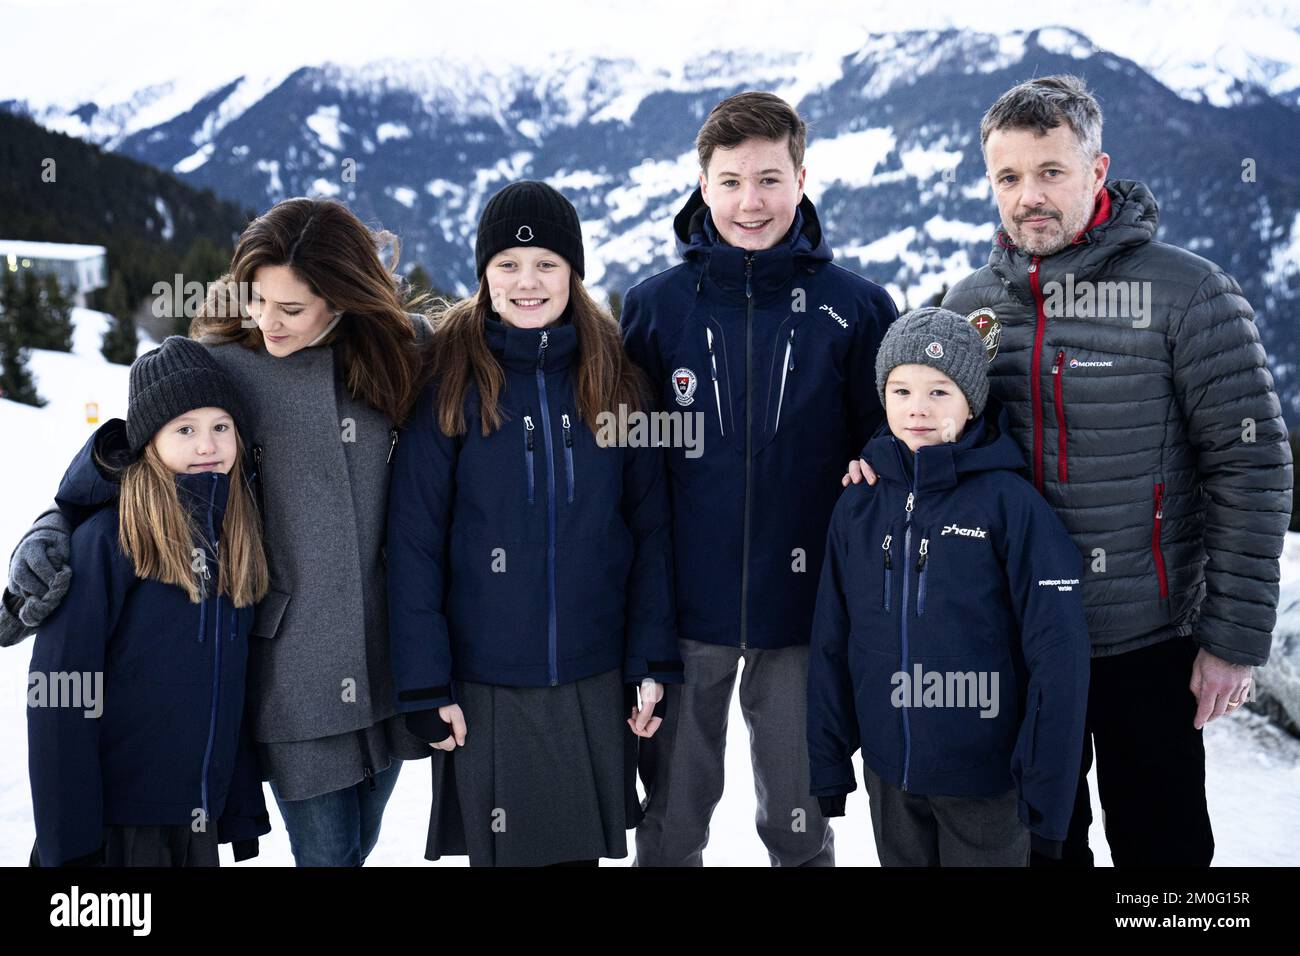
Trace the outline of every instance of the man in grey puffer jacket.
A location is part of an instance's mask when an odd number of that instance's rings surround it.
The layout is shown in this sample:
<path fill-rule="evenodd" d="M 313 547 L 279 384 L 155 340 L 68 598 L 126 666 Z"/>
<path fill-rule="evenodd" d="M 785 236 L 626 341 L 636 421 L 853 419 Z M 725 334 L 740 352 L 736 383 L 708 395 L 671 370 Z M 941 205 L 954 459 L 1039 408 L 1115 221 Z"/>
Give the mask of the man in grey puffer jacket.
<path fill-rule="evenodd" d="M 1251 685 L 1251 667 L 1267 661 L 1278 600 L 1279 561 L 1291 507 L 1292 463 L 1280 407 L 1249 305 L 1235 280 L 1209 260 L 1154 240 L 1159 210 L 1142 182 L 1105 179 L 1110 160 L 1101 150 L 1101 109 L 1077 77 L 1057 76 L 1032 80 L 1007 91 L 987 112 L 980 127 L 987 171 L 1002 223 L 987 265 L 957 284 L 942 302 L 980 330 L 990 359 L 990 390 L 1010 412 L 1013 434 L 1027 457 L 1035 485 L 1055 509 L 1084 557 L 1083 595 L 1093 650 L 1091 685 L 1080 785 L 1063 862 L 1090 865 L 1088 773 L 1095 745 L 1107 839 L 1115 865 L 1209 865 L 1214 847 L 1204 788 L 1203 724 L 1238 707 Z"/>

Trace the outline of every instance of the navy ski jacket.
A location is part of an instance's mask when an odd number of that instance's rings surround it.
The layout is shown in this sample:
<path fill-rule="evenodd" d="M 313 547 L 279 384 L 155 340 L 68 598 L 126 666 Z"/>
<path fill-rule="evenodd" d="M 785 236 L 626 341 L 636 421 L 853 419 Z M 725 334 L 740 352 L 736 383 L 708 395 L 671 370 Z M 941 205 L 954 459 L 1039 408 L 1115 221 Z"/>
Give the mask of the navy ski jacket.
<path fill-rule="evenodd" d="M 678 446 L 668 450 L 679 635 L 693 640 L 740 647 L 777 648 L 808 643 L 827 527 L 845 469 L 884 418 L 875 387 L 874 360 L 882 337 L 898 313 L 889 295 L 878 285 L 835 265 L 812 203 L 805 196 L 786 240 L 771 249 L 751 253 L 721 241 L 698 189 L 674 220 L 678 248 L 684 262 L 635 286 L 627 294 L 621 318 L 628 354 L 650 375 L 661 410 L 696 416 L 703 439 L 702 453 Z"/>
<path fill-rule="evenodd" d="M 1082 558 L 1058 518 L 1022 473 L 1025 459 L 1010 435 L 1008 415 L 993 399 L 956 442 L 923 447 L 914 455 L 883 426 L 866 448 L 879 482 L 849 486 L 834 510 L 818 597 L 808 684 L 808 735 L 811 793 L 820 797 L 840 796 L 857 788 L 850 757 L 860 747 L 864 763 L 892 785 L 918 794 L 985 797 L 1019 787 L 1019 815 L 1043 853 L 1059 853 L 1074 806 L 1087 700 L 1090 646 L 1081 599 Z M 828 806 L 842 813 L 843 797 Z"/>
<path fill-rule="evenodd" d="M 579 418 L 573 391 L 578 331 L 568 322 L 546 330 L 515 328 L 489 318 L 486 329 L 487 343 L 504 370 L 505 384 L 498 401 L 505 423 L 485 438 L 481 433 L 479 396 L 472 381 L 466 399 L 467 434 L 453 438 L 444 434 L 437 420 L 437 382 L 424 391 L 399 438 L 389 495 L 387 556 L 391 644 L 398 712 L 411 714 L 453 703 L 452 678 L 505 686 L 554 686 L 620 668 L 627 683 L 650 677 L 665 683 L 681 683 L 682 670 L 673 623 L 668 503 L 661 448 L 600 446 L 588 424 Z"/>
<path fill-rule="evenodd" d="M 230 476 L 213 473 L 176 475 L 178 498 L 201 532 L 193 542 L 204 554 L 200 604 L 177 586 L 139 577 L 118 544 L 119 516 L 115 484 L 105 480 L 91 458 L 96 436 L 86 443 L 63 478 L 56 501 L 64 512 L 87 516 L 72 533 L 70 562 L 75 569 L 68 594 L 37 632 L 29 674 L 28 713 L 29 768 L 40 861 L 51 866 L 94 855 L 101 846 L 106 825 L 215 825 L 220 842 L 236 842 L 237 860 L 256 854 L 256 837 L 270 831 L 255 750 L 243 721 L 248 634 L 253 620 L 253 607 L 235 608 L 227 595 L 216 593 L 216 569 Z M 102 674 L 99 717 L 88 717 L 87 698 L 71 699 L 65 689 Z M 121 429 L 116 419 L 100 431 Z"/>

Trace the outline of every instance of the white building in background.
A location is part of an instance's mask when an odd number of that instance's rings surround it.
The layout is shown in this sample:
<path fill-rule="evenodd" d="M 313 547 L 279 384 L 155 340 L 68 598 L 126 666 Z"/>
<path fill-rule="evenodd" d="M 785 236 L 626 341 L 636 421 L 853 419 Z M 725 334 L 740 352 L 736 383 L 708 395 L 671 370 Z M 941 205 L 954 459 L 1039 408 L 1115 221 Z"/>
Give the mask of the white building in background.
<path fill-rule="evenodd" d="M 18 274 L 30 270 L 43 274 L 55 274 L 76 306 L 87 307 L 86 295 L 92 291 L 105 287 L 107 283 L 106 249 L 101 246 L 0 239 L 0 270 Z"/>

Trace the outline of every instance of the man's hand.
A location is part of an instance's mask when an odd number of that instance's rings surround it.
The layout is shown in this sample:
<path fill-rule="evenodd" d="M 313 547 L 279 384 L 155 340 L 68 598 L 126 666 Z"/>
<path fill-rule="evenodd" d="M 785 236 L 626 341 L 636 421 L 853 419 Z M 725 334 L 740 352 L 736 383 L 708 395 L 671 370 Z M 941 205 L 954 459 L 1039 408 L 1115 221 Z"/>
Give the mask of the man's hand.
<path fill-rule="evenodd" d="M 857 484 L 864 480 L 870 485 L 874 485 L 879 478 L 868 463 L 864 460 L 859 459 L 851 462 L 848 467 L 848 472 L 842 479 L 842 487 L 847 487 L 850 483 Z"/>
<path fill-rule="evenodd" d="M 1201 648 L 1198 653 L 1193 665 L 1190 690 L 1197 697 L 1198 705 L 1193 726 L 1199 730 L 1211 721 L 1237 709 L 1250 691 L 1253 680 L 1253 668 L 1248 665 L 1231 664 Z"/>

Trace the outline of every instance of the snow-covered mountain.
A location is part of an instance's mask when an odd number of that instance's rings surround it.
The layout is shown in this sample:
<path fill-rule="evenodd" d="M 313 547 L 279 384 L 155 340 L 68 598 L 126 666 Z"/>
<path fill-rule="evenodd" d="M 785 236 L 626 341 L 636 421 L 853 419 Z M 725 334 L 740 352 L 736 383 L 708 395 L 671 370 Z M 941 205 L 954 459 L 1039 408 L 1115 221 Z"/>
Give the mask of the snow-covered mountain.
<path fill-rule="evenodd" d="M 996 217 L 983 171 L 977 133 L 981 112 L 1007 87 L 1029 76 L 1070 70 L 1086 77 L 1107 111 L 1105 146 L 1112 156 L 1112 176 L 1146 180 L 1162 206 L 1162 237 L 1214 259 L 1237 276 L 1255 307 L 1290 421 L 1300 425 L 1300 337 L 1289 318 L 1300 299 L 1300 175 L 1292 157 L 1300 135 L 1300 35 L 1283 19 L 1273 28 L 1224 32 L 1215 45 L 1205 41 L 1209 26 L 1152 33 L 1142 64 L 1108 50 L 1074 28 L 1052 27 L 989 33 L 950 29 L 877 33 L 849 54 L 714 52 L 664 66 L 642 59 L 564 54 L 530 66 L 442 57 L 347 66 L 328 64 L 239 77 L 199 93 L 193 83 L 154 85 L 116 104 L 43 105 L 9 100 L 6 105 L 258 210 L 291 195 L 335 196 L 402 237 L 405 262 L 421 262 L 438 283 L 464 292 L 473 281 L 472 248 L 476 218 L 485 199 L 512 178 L 543 178 L 564 191 L 579 208 L 588 242 L 588 281 L 613 292 L 673 262 L 671 217 L 695 183 L 693 135 L 712 104 L 741 88 L 769 88 L 797 104 L 810 123 L 808 186 L 841 262 L 887 285 L 901 305 L 915 305 L 984 262 Z M 1126 43 L 1113 22 L 1099 17 L 1096 34 Z M 1245 160 L 1255 169 L 1254 181 L 1242 181 Z"/>

